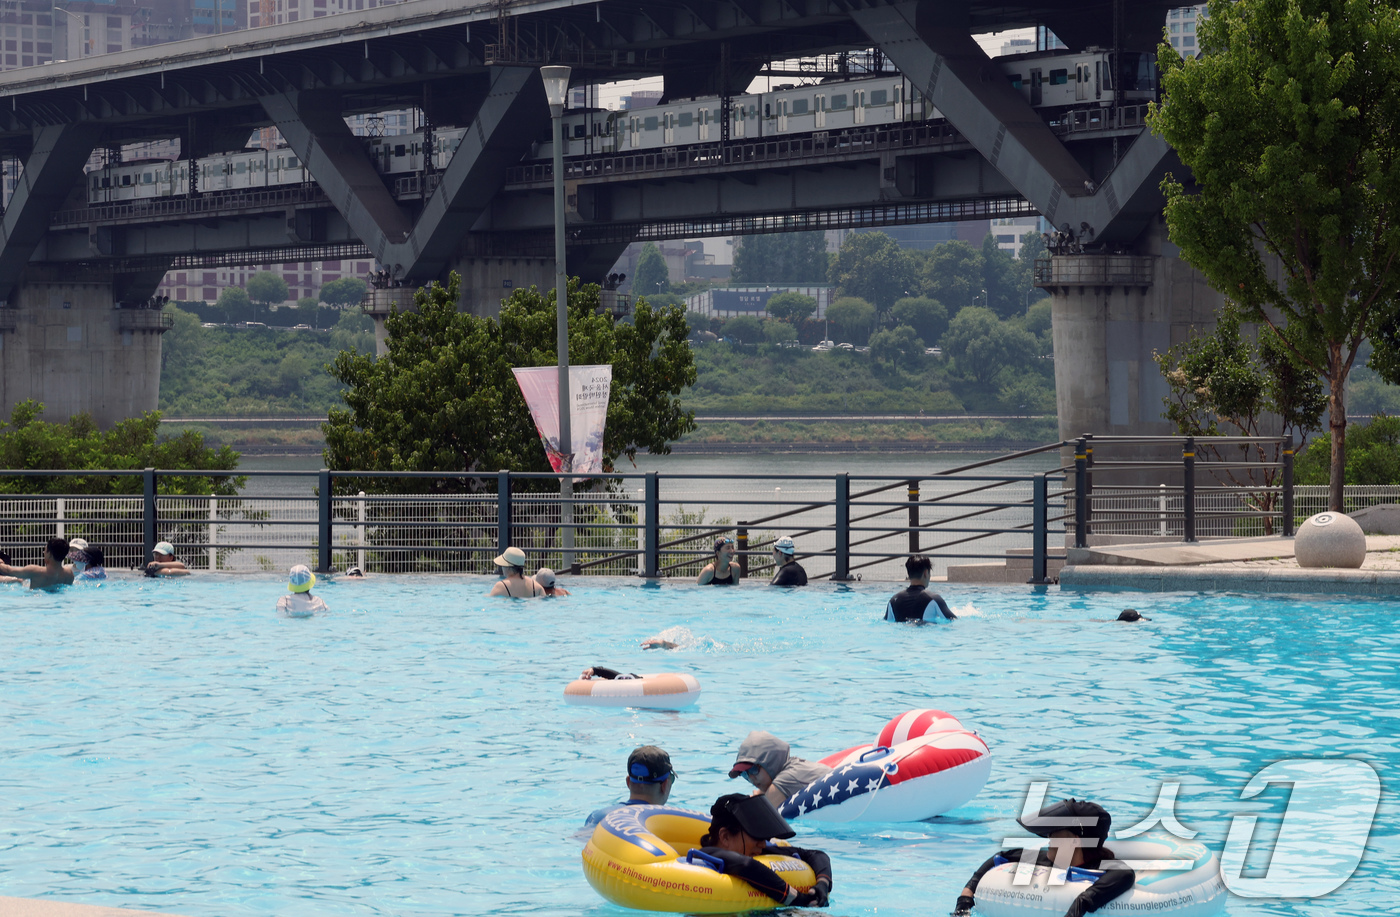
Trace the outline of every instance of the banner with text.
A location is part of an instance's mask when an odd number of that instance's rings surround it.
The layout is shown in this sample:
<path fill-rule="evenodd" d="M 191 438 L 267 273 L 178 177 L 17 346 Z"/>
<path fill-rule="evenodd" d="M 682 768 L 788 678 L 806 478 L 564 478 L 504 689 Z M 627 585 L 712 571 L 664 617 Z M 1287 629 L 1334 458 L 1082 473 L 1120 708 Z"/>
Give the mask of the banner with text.
<path fill-rule="evenodd" d="M 569 367 L 572 450 L 566 455 L 561 454 L 559 446 L 558 367 L 515 368 L 514 373 L 555 472 L 569 472 L 586 475 L 602 473 L 603 440 L 611 383 L 611 365 L 588 365 Z"/>

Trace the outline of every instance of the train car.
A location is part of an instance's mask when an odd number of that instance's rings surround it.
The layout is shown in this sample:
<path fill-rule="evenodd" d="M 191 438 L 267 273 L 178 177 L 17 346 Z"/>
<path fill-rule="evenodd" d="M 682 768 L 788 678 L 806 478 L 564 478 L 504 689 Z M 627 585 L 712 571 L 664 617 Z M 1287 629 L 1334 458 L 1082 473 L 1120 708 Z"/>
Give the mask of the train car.
<path fill-rule="evenodd" d="M 1038 52 L 997 58 L 1012 84 L 1032 106 L 1038 109 L 1065 109 L 1095 104 L 1105 106 L 1114 104 L 1115 78 L 1121 81 L 1124 101 L 1131 105 L 1154 101 L 1156 96 L 1155 54 L 1142 52 L 1122 52 L 1121 60 L 1116 52 L 1091 48 L 1081 52 Z"/>

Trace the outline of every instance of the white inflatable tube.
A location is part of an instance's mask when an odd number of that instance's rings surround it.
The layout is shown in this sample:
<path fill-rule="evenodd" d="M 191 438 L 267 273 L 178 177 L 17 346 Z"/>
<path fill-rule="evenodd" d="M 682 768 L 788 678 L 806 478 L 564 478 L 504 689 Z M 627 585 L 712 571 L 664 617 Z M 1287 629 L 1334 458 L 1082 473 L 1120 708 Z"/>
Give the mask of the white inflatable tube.
<path fill-rule="evenodd" d="M 633 679 L 611 679 L 595 678 L 575 680 L 565 688 L 564 699 L 567 704 L 609 707 L 631 707 L 673 710 L 691 706 L 698 700 L 701 690 L 698 680 L 692 675 L 680 673 L 652 673 Z"/>
<path fill-rule="evenodd" d="M 1109 840 L 1106 846 L 1137 873 L 1133 887 L 1095 912 L 1096 917 L 1138 917 L 1142 915 L 1166 915 L 1170 917 L 1211 917 L 1222 912 L 1228 895 L 1220 874 L 1220 864 L 1214 853 L 1198 842 L 1184 841 L 1170 835 L 1154 833 L 1126 841 Z M 1066 880 L 1066 871 L 1044 866 L 1035 867 L 1026 883 L 1015 882 L 1018 863 L 1012 862 L 995 866 L 982 877 L 975 894 L 976 912 L 983 917 L 1062 917 L 1076 897 L 1091 885 L 1096 875 L 1075 868 Z"/>

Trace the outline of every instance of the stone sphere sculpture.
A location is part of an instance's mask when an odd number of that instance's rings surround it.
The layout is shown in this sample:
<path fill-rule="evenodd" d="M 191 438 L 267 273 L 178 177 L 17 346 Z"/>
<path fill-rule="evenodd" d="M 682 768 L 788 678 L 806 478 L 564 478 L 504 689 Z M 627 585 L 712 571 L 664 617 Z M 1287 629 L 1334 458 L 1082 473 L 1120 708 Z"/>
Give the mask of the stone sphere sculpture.
<path fill-rule="evenodd" d="M 1294 546 L 1296 559 L 1300 567 L 1317 568 L 1360 568 L 1365 560 L 1366 550 L 1366 538 L 1359 524 L 1347 515 L 1333 512 L 1323 512 L 1308 518 L 1297 530 Z"/>

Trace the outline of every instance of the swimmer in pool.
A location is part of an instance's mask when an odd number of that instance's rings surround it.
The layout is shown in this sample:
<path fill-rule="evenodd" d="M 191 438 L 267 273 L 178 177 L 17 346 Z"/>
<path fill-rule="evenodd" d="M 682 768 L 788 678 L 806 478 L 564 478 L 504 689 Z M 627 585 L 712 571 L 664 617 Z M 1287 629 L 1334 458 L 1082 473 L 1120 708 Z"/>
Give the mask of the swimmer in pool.
<path fill-rule="evenodd" d="M 556 575 L 553 570 L 546 568 L 540 568 L 533 578 L 544 591 L 545 597 L 562 596 L 572 595 L 570 591 L 556 583 Z"/>
<path fill-rule="evenodd" d="M 940 595 L 927 590 L 931 577 L 932 562 L 922 553 L 910 556 L 905 564 L 910 586 L 892 597 L 887 604 L 885 615 L 886 621 L 924 623 L 926 610 L 930 604 L 935 604 L 942 620 L 953 620 L 957 618 Z M 932 620 L 941 620 L 936 615 Z"/>
<path fill-rule="evenodd" d="M 774 542 L 773 553 L 776 569 L 770 585 L 790 587 L 795 586 L 805 586 L 809 583 L 805 570 L 795 559 L 795 545 L 792 537 L 783 535 Z"/>
<path fill-rule="evenodd" d="M 105 559 L 104 553 L 101 549 L 89 546 L 84 552 L 88 559 L 86 568 L 79 574 L 75 574 L 75 580 L 90 581 L 102 581 L 107 579 L 104 563 Z"/>
<path fill-rule="evenodd" d="M 292 567 L 289 573 L 288 589 L 291 594 L 282 596 L 277 603 L 277 610 L 279 614 L 289 617 L 307 617 L 317 614 L 323 614 L 330 611 L 323 600 L 310 594 L 316 580 L 314 573 L 305 565 L 297 565 Z"/>
<path fill-rule="evenodd" d="M 144 571 L 147 577 L 171 577 L 188 576 L 190 572 L 184 563 L 176 559 L 174 546 L 169 542 L 159 542 L 152 550 L 152 561 L 145 566 Z"/>
<path fill-rule="evenodd" d="M 638 805 L 663 805 L 667 803 L 677 775 L 672 766 L 668 753 L 659 747 L 649 745 L 636 748 L 627 758 L 627 772 L 625 783 L 630 797 L 624 802 L 605 806 L 595 810 L 586 818 L 585 827 L 592 827 L 613 811 L 625 806 Z"/>
<path fill-rule="evenodd" d="M 602 666 L 595 666 L 583 670 L 580 676 L 580 680 L 589 680 L 596 678 L 607 680 L 633 680 L 641 678 L 642 676 L 630 673 L 625 673 Z"/>
<path fill-rule="evenodd" d="M 48 539 L 43 558 L 44 564 L 15 567 L 5 563 L 0 563 L 0 575 L 28 581 L 30 590 L 51 589 L 58 586 L 73 584 L 73 573 L 62 564 L 69 551 L 69 542 L 60 538 Z"/>
<path fill-rule="evenodd" d="M 511 546 L 494 559 L 500 578 L 490 591 L 488 596 L 497 597 L 528 598 L 543 597 L 546 593 L 542 587 L 533 579 L 524 575 L 524 568 L 527 562 L 524 550 Z"/>
<path fill-rule="evenodd" d="M 1069 798 L 1045 807 L 1035 817 L 1018 821 L 1027 831 L 1050 840 L 1050 847 L 1041 849 L 1013 848 L 1001 851 L 981 865 L 968 881 L 955 905 L 952 917 L 968 917 L 976 903 L 976 891 L 981 878 L 999 862 L 1024 862 L 1023 857 L 1035 856 L 1035 865 L 1065 868 L 1073 866 L 1103 871 L 1103 875 L 1077 897 L 1066 912 L 1064 917 L 1078 917 L 1097 910 L 1131 889 L 1135 881 L 1135 872 L 1117 861 L 1112 851 L 1104 846 L 1111 824 L 1111 815 L 1096 803 Z"/>
<path fill-rule="evenodd" d="M 789 797 L 810 783 L 830 773 L 832 768 L 819 762 L 812 762 L 791 756 L 789 744 L 765 731 L 752 731 L 742 742 L 728 776 L 732 779 L 742 775 L 754 786 L 753 795 L 764 795 L 773 806 L 779 806 Z"/>
<path fill-rule="evenodd" d="M 785 839 L 793 837 L 795 833 L 770 802 L 762 797 L 729 794 L 719 797 L 712 806 L 710 830 L 700 839 L 701 851 L 720 860 L 725 874 L 735 875 L 782 906 L 811 907 L 826 907 L 832 884 L 831 860 L 823 851 L 770 844 L 772 838 Z M 810 890 L 801 891 L 789 885 L 779 873 L 753 858 L 764 854 L 791 857 L 802 860 L 816 874 L 816 882 Z"/>
<path fill-rule="evenodd" d="M 735 543 L 733 538 L 725 536 L 714 541 L 712 561 L 703 568 L 697 580 L 697 584 L 720 586 L 737 585 L 740 577 L 739 567 L 735 560 Z"/>
<path fill-rule="evenodd" d="M 1134 623 L 1142 621 L 1150 621 L 1151 619 L 1141 614 L 1136 609 L 1124 609 L 1115 621 L 1122 622 Z"/>
<path fill-rule="evenodd" d="M 21 578 L 13 576 L 0 576 L 0 584 L 5 584 L 20 583 L 24 581 Z M 11 562 L 11 556 L 6 552 L 0 551 L 0 564 L 8 566 Z"/>

